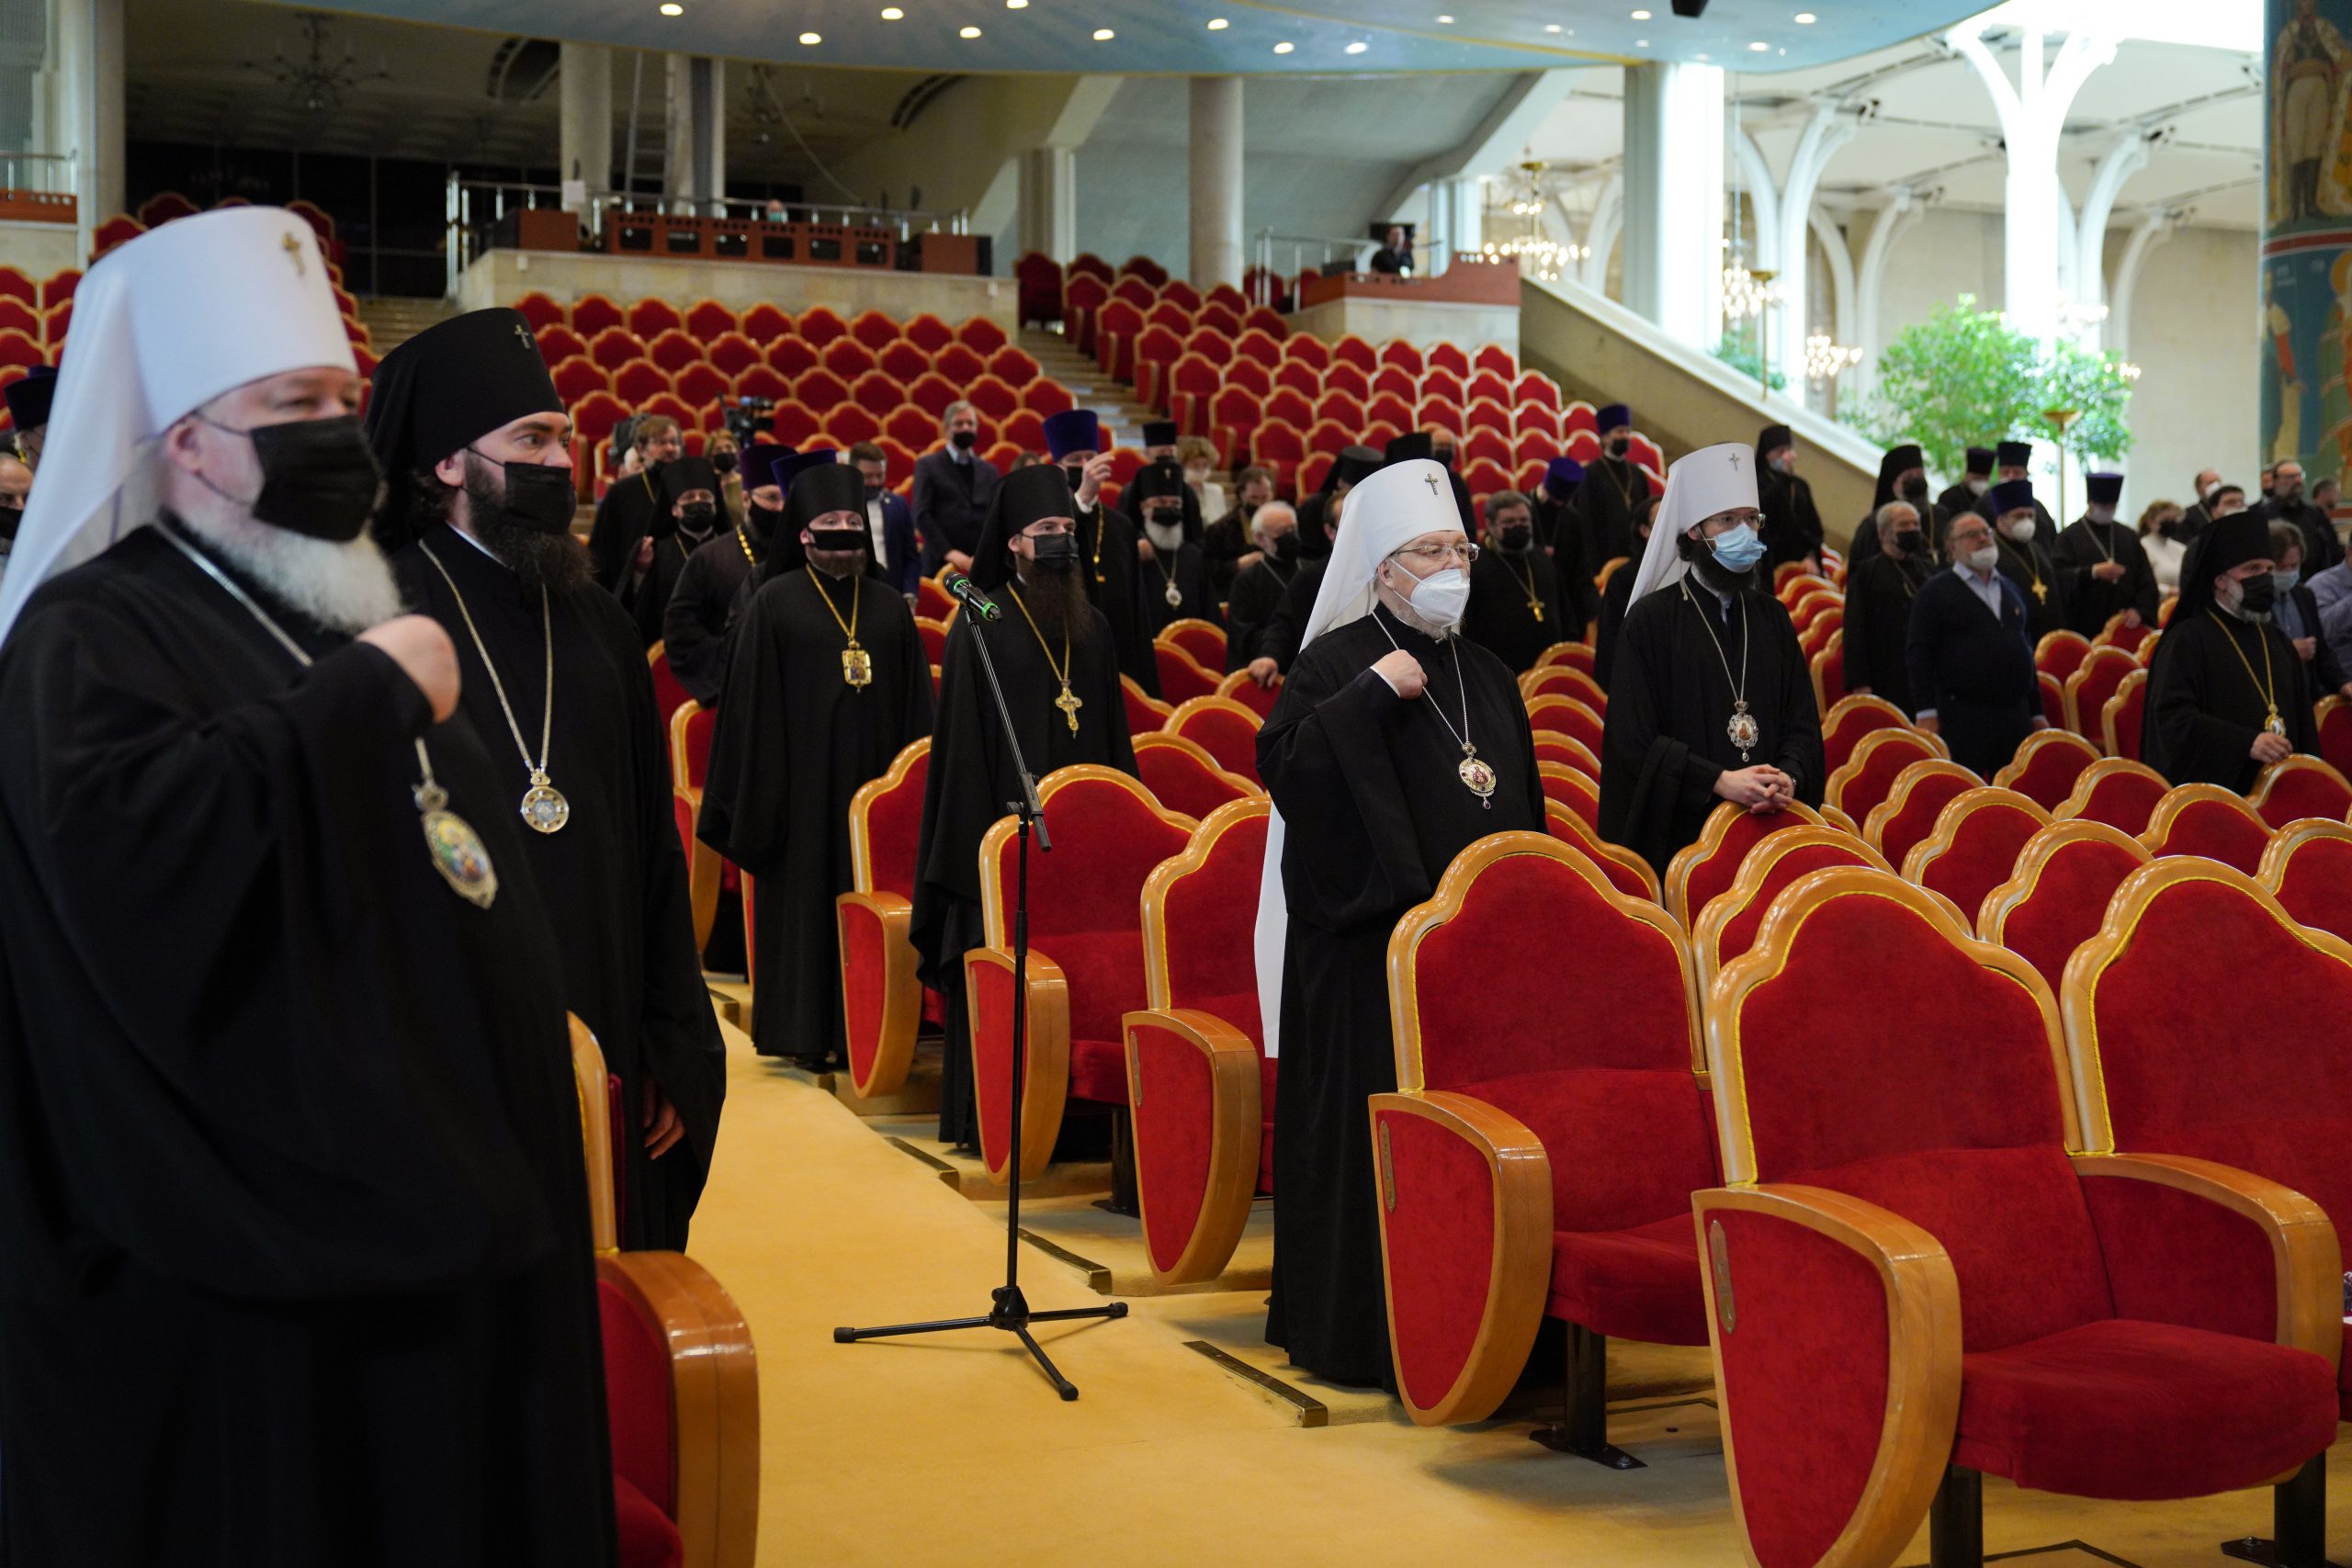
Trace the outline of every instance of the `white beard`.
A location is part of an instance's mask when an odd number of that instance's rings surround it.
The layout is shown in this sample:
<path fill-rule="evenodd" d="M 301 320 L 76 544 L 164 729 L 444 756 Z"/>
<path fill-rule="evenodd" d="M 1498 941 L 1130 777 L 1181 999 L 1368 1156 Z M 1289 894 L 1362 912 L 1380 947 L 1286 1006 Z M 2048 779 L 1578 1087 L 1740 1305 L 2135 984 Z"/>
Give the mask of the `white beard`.
<path fill-rule="evenodd" d="M 393 573 L 372 535 L 365 533 L 346 543 L 318 539 L 244 517 L 220 518 L 183 517 L 185 525 L 288 606 L 330 630 L 356 635 L 405 612 Z"/>

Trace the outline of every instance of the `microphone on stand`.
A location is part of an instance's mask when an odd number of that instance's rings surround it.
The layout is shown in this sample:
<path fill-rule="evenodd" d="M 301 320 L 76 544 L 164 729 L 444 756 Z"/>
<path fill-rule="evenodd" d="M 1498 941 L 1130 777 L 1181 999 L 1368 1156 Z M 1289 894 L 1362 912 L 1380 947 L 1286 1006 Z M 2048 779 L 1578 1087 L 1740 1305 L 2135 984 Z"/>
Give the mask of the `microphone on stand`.
<path fill-rule="evenodd" d="M 995 621 L 1001 618 L 1002 609 L 965 574 L 950 570 L 942 580 L 944 590 L 981 620 Z"/>

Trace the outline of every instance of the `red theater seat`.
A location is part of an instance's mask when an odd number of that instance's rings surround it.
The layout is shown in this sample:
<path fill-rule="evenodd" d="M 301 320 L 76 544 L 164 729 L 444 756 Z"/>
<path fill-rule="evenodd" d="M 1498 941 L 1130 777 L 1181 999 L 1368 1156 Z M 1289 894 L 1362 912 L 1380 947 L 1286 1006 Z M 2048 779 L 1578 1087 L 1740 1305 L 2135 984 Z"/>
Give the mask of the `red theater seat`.
<path fill-rule="evenodd" d="M 1202 820 L 1218 807 L 1230 802 L 1262 796 L 1263 793 L 1252 780 L 1227 772 L 1197 743 L 1175 735 L 1157 731 L 1134 738 L 1138 776 L 1162 806 Z"/>
<path fill-rule="evenodd" d="M 535 333 L 545 327 L 567 323 L 568 312 L 565 307 L 542 291 L 533 290 L 525 293 L 514 302 L 514 308 L 522 315 Z M 5 288 L 0 288 L 0 293 L 8 292 Z"/>
<path fill-rule="evenodd" d="M 1554 692 L 1539 692 L 1530 696 L 1522 683 L 1530 724 L 1537 737 L 1551 731 L 1572 739 L 1598 756 L 1604 750 L 1605 716 L 1575 697 Z M 1529 671 L 1531 677 L 1549 671 Z"/>
<path fill-rule="evenodd" d="M 989 317 L 976 315 L 968 318 L 956 328 L 956 343 L 982 355 L 992 355 L 1009 341 L 1004 329 Z"/>
<path fill-rule="evenodd" d="M 2352 777 L 2352 705 L 2347 705 L 2340 695 L 2331 694 L 2321 699 L 2315 709 L 2321 757 L 2348 777 Z"/>
<path fill-rule="evenodd" d="M 1945 805 L 1927 837 L 1910 848 L 1899 870 L 1905 879 L 1950 898 L 1972 930 L 1977 928 L 1978 913 L 1987 896 L 2012 876 L 2018 856 L 2036 833 L 2052 824 L 2046 809 L 2015 791 L 1992 786 L 1963 790 Z"/>
<path fill-rule="evenodd" d="M 1940 740 L 1905 727 L 1892 727 L 1865 732 L 1852 749 L 1847 764 L 1830 773 L 1826 792 L 1826 803 L 1858 822 L 1865 822 L 1871 812 L 1891 794 L 1898 774 L 1912 762 L 1947 757 Z"/>
<path fill-rule="evenodd" d="M 2010 877 L 1988 894 L 1978 908 L 1978 934 L 2025 957 L 2054 989 L 2074 950 L 2098 931 L 2110 897 L 2126 876 L 2152 860 L 2143 845 L 2116 828 L 2098 820 L 2057 820 L 2038 831 L 2017 854 Z"/>
<path fill-rule="evenodd" d="M 2064 1010 L 2087 1147 L 2177 1161 L 2202 1179 L 2225 1182 L 2239 1170 L 2280 1185 L 2330 1217 L 2352 1211 L 2352 1043 L 2340 1021 L 2352 1014 L 2352 945 L 2299 923 L 2265 887 L 2234 874 L 2180 863 L 2159 863 L 2133 874 L 2118 890 L 2101 929 L 2069 974 Z M 2341 1333 L 2333 1302 L 2295 1304 L 2283 1289 L 2269 1296 L 2257 1289 L 2227 1326 L 2248 1340 L 2294 1337 L 2331 1356 Z M 2250 1032 L 2232 998 L 2258 974 L 2271 1028 Z M 2352 1378 L 2338 1371 L 2337 1405 L 2352 1416 Z M 2287 1521 L 2288 1488 L 2281 1487 L 2281 1524 Z"/>
<path fill-rule="evenodd" d="M 623 363 L 613 371 L 612 389 L 615 394 L 633 408 L 642 408 L 656 397 L 673 390 L 673 379 L 668 372 L 647 360 L 638 359 Z"/>
<path fill-rule="evenodd" d="M 2116 694 L 2125 679 L 2139 670 L 2138 662 L 2127 652 L 2116 648 L 2094 646 L 2072 672 L 2063 679 L 2068 716 L 2066 728 L 2105 748 L 2100 722 L 2107 701 Z"/>
<path fill-rule="evenodd" d="M 1459 377 L 1466 378 L 1472 374 L 1472 366 L 1466 351 L 1450 340 L 1441 340 L 1427 350 L 1425 355 L 1426 368 L 1443 368 Z"/>
<path fill-rule="evenodd" d="M 1788 887 L 1750 955 L 1725 970 L 1711 997 L 1708 1066 L 1722 1109 L 1724 1186 L 1695 1195 L 1725 1446 L 1747 1551 L 1761 1563 L 1895 1562 L 1942 1487 L 1939 1536 L 1980 1539 L 1977 1474 L 1992 1472 L 2026 1488 L 2140 1501 L 2232 1491 L 2292 1472 L 2333 1442 L 2341 1283 L 2333 1249 L 2312 1246 L 2318 1217 L 2284 1190 L 2239 1174 L 2090 1153 L 2063 1071 L 2056 1005 L 2041 977 L 2017 954 L 1974 940 L 1935 896 L 1877 871 L 1843 867 L 1812 873 Z"/>
<path fill-rule="evenodd" d="M 2104 822 L 2136 836 L 2146 829 L 2156 806 L 2168 789 L 2164 778 L 2145 764 L 2130 759 L 2103 758 L 2083 769 L 2066 800 L 2052 814 L 2059 818 L 2082 818 Z"/>
<path fill-rule="evenodd" d="M 1599 868 L 1611 886 L 1621 894 L 1663 906 L 1657 875 L 1636 852 L 1601 840 L 1596 830 L 1576 808 L 1547 797 L 1545 804 L 1546 832 L 1554 840 L 1577 852 Z"/>
<path fill-rule="evenodd" d="M 1155 640 L 1154 649 L 1161 694 L 1166 701 L 1179 705 L 1195 697 L 1214 695 L 1222 678 L 1222 659 L 1213 666 L 1202 664 L 1182 644 L 1167 640 L 1164 637 Z"/>
<path fill-rule="evenodd" d="M 2192 784 L 2175 787 L 2159 799 L 2140 839 L 2154 857 L 2194 855 L 2217 860 L 2250 875 L 2257 870 L 2270 837 L 2270 827 L 2242 796 L 2214 784 Z"/>
<path fill-rule="evenodd" d="M 1055 771 L 1038 787 L 1056 852 L 1033 856 L 1030 867 L 1031 925 L 1026 979 L 1026 1076 L 1014 1103 L 1011 1070 L 1013 963 L 1008 922 L 1016 852 L 1014 823 L 1009 817 L 989 829 L 979 851 L 987 945 L 965 954 L 978 1139 L 990 1179 L 1009 1180 L 1012 1116 L 1020 1116 L 1023 1179 L 1035 1178 L 1048 1163 L 1069 1099 L 1111 1105 L 1123 1116 L 1129 1098 L 1122 1020 L 1148 1004 L 1139 910 L 1143 886 L 1156 865 L 1183 852 L 1197 823 L 1159 806 L 1138 781 L 1114 769 L 1083 763 Z"/>
<path fill-rule="evenodd" d="M 908 934 L 917 873 L 916 856 L 931 741 L 926 737 L 905 747 L 884 775 L 861 786 L 850 806 L 853 890 L 836 897 L 847 1053 L 851 1077 L 859 1095 L 869 1098 L 895 1093 L 905 1082 L 927 1002 Z"/>
<path fill-rule="evenodd" d="M 2304 819 L 2275 832 L 2256 877 L 2299 923 L 2352 941 L 2352 826 L 2323 819 Z"/>
<path fill-rule="evenodd" d="M 1889 863 L 1871 846 L 1838 828 L 1823 824 L 1793 826 L 1763 837 L 1750 848 L 1730 886 L 1702 908 L 1690 928 L 1701 993 L 1709 994 L 1716 976 L 1727 964 L 1751 951 L 1781 893 L 1804 874 L 1831 866 L 1865 866 L 1891 872 Z"/>
<path fill-rule="evenodd" d="M 1663 884 L 1665 908 L 1687 930 L 1713 898 L 1732 886 L 1749 851 L 1770 835 L 1798 826 L 1822 826 L 1823 818 L 1803 804 L 1793 804 L 1780 813 L 1755 816 L 1727 803 L 1717 807 L 1709 816 L 1698 839 L 1677 852 L 1670 862 Z"/>
<path fill-rule="evenodd" d="M 635 334 L 619 326 L 610 326 L 598 331 L 588 340 L 587 353 L 594 361 L 608 370 L 618 371 L 622 367 L 644 357 L 644 344 Z"/>
<path fill-rule="evenodd" d="M 640 299 L 627 309 L 624 322 L 631 332 L 640 338 L 650 341 L 665 332 L 684 329 L 684 314 L 665 299 L 649 297 Z"/>
<path fill-rule="evenodd" d="M 572 304 L 570 325 L 573 331 L 590 337 L 607 329 L 625 326 L 627 314 L 616 302 L 600 292 L 592 292 L 582 296 Z"/>
<path fill-rule="evenodd" d="M 677 372 L 673 378 L 673 388 L 679 400 L 697 411 L 705 411 L 729 395 L 732 386 L 731 378 L 706 361 L 688 365 Z"/>
<path fill-rule="evenodd" d="M 1222 670 L 1226 655 L 1226 635 L 1224 629 L 1209 621 L 1188 617 L 1171 622 L 1159 632 L 1158 638 L 1179 646 L 1198 663 L 1210 670 Z"/>
<path fill-rule="evenodd" d="M 1568 1325 L 1566 1422 L 1537 1436 L 1549 1445 L 1623 1469 L 1639 1462 L 1607 1445 L 1604 1396 L 1606 1338 L 1690 1345 L 1704 1332 L 1698 1251 L 1687 1215 L 1690 1193 L 1717 1179 L 1710 1104 L 1698 1074 L 1700 1008 L 1692 967 L 1676 923 L 1652 902 L 1618 893 L 1587 857 L 1547 836 L 1516 831 L 1485 838 L 1458 855 L 1430 900 L 1403 917 L 1388 948 L 1398 1005 L 1397 1092 L 1371 1098 L 1379 1166 L 1385 1281 L 1398 1395 L 1419 1425 L 1482 1421 L 1513 1386 L 1545 1315 Z M 1555 941 L 1580 954 L 1573 966 L 1544 957 Z"/>
<path fill-rule="evenodd" d="M 1257 734 L 1261 722 L 1260 716 L 1243 704 L 1213 694 L 1191 698 L 1176 705 L 1166 721 L 1167 731 L 1194 740 L 1211 754 L 1224 769 L 1260 784 L 1256 758 Z"/>
<path fill-rule="evenodd" d="M 1156 1279 L 1165 1286 L 1214 1279 L 1228 1260 L 1248 1218 L 1253 1195 L 1271 1189 L 1271 1132 L 1274 1108 L 1272 1063 L 1263 1056 L 1250 923 L 1232 915 L 1255 898 L 1261 874 L 1269 803 L 1256 797 L 1225 804 L 1203 819 L 1183 853 L 1158 866 L 1144 884 L 1141 907 L 1147 1006 L 1123 1019 L 1138 1198 L 1148 1253 Z"/>
<path fill-rule="evenodd" d="M 801 315 L 795 323 L 797 335 L 820 350 L 832 342 L 847 334 L 848 328 L 839 314 L 827 306 L 820 305 L 811 308 Z"/>
<path fill-rule="evenodd" d="M 1261 687 L 1245 670 L 1229 672 L 1220 682 L 1216 694 L 1240 705 L 1258 716 L 1261 722 L 1272 710 L 1281 696 L 1282 682 L 1278 676 L 1272 685 Z"/>
<path fill-rule="evenodd" d="M 1123 698 L 1131 735 L 1137 736 L 1162 731 L 1173 712 L 1172 705 L 1149 695 L 1132 677 L 1122 673 L 1121 678 Z"/>
<path fill-rule="evenodd" d="M 611 390 L 610 374 L 582 355 L 575 355 L 554 365 L 550 370 L 550 377 L 559 396 L 567 406 L 575 405 L 593 393 Z"/>
<path fill-rule="evenodd" d="M 2249 796 L 2255 810 L 2273 829 L 2302 818 L 2323 818 L 2341 822 L 2352 809 L 2352 786 L 2337 770 L 2317 757 L 2296 755 L 2263 767 Z"/>
<path fill-rule="evenodd" d="M 794 329 L 791 318 L 779 306 L 763 300 L 752 306 L 741 314 L 740 330 L 746 338 L 756 344 L 766 345 L 790 334 Z"/>
<path fill-rule="evenodd" d="M 847 383 L 876 368 L 877 362 L 876 351 L 854 337 L 844 336 L 824 345 L 819 355 L 819 362 L 827 370 Z"/>
<path fill-rule="evenodd" d="M 2083 772 L 2099 759 L 2098 750 L 2082 738 L 2060 728 L 2033 731 L 2018 747 L 2010 762 L 1995 774 L 1993 784 L 2018 792 L 2053 812 L 2064 803 Z"/>
<path fill-rule="evenodd" d="M 733 309 L 715 299 L 704 299 L 691 307 L 685 313 L 683 325 L 685 331 L 699 342 L 707 345 L 713 344 L 721 337 L 738 331 L 739 316 Z"/>
<path fill-rule="evenodd" d="M 1940 758 L 1927 758 L 1905 765 L 1898 774 L 1885 799 L 1863 818 L 1863 837 L 1894 866 L 1901 866 L 1912 847 L 1928 837 L 1943 807 L 1964 791 L 1982 786 L 1982 780 L 1967 768 Z"/>
<path fill-rule="evenodd" d="M 768 366 L 782 375 L 795 378 L 816 367 L 819 363 L 819 352 L 816 346 L 797 335 L 787 333 L 767 343 L 765 358 Z"/>
<path fill-rule="evenodd" d="M 1826 710 L 1822 726 L 1826 771 L 1831 775 L 1845 765 L 1864 736 L 1877 729 L 1912 728 L 1908 717 L 1893 703 L 1871 694 L 1847 695 Z"/>

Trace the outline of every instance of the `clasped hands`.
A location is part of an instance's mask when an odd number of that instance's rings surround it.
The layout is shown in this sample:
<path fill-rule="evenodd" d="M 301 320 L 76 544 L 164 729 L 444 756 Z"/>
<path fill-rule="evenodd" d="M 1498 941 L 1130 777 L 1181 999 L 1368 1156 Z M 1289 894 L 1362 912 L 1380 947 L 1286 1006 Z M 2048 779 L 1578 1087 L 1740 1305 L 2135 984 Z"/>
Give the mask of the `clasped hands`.
<path fill-rule="evenodd" d="M 1713 793 L 1753 815 L 1771 814 L 1794 804 L 1794 782 L 1786 773 L 1770 764 L 1758 764 L 1736 770 L 1725 770 L 1717 776 Z"/>

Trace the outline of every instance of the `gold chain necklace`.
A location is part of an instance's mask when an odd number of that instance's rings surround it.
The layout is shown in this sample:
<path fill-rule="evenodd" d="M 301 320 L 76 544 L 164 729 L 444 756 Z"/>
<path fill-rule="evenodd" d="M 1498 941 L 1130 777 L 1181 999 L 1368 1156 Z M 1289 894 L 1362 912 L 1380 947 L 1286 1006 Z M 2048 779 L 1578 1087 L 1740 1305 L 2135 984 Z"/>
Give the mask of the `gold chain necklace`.
<path fill-rule="evenodd" d="M 422 778 L 411 790 L 435 869 L 458 895 L 482 909 L 491 907 L 499 889 L 494 867 L 478 834 L 463 818 L 447 809 L 447 794 L 436 781 L 423 738 L 413 739 Z M 243 589 L 205 556 L 178 536 L 169 525 L 158 525 L 163 536 L 240 604 L 306 671 L 313 665 L 312 658 Z"/>
<path fill-rule="evenodd" d="M 748 563 L 756 569 L 759 564 L 758 558 L 752 551 L 745 530 L 740 525 L 734 531 L 735 537 Z"/>
<path fill-rule="evenodd" d="M 2010 541 L 1996 535 L 1996 541 L 2004 550 L 2017 554 L 2023 558 L 2031 579 L 2030 587 L 2038 604 L 2047 602 L 2048 591 L 2040 572 L 2038 559 L 2029 547 L 2021 548 Z"/>
<path fill-rule="evenodd" d="M 1749 712 L 1744 694 L 1747 680 L 1750 650 L 1747 603 L 1744 595 L 1739 598 L 1742 619 L 1743 659 L 1738 678 L 1734 682 L 1726 654 L 1703 609 L 1690 592 L 1687 579 L 1679 584 L 1685 601 L 1701 615 L 1702 626 L 1719 655 L 1734 700 L 1734 710 L 1725 726 L 1728 739 L 1739 750 L 1743 765 L 1750 761 L 1750 753 L 1760 740 L 1760 725 Z"/>
<path fill-rule="evenodd" d="M 819 581 L 820 573 L 813 566 L 807 573 L 808 581 L 841 628 L 846 639 L 846 646 L 841 655 L 843 683 L 859 691 L 870 684 L 873 677 L 870 653 L 862 648 L 856 637 L 856 625 L 862 603 L 861 581 L 853 579 L 853 606 L 849 616 L 845 622 L 827 592 Z"/>
<path fill-rule="evenodd" d="M 2238 657 L 2251 682 L 2256 683 L 2266 702 L 2267 716 L 2263 728 L 2267 733 L 2283 738 L 2287 733 L 2285 724 L 2277 707 L 2271 659 L 2267 638 L 2261 635 L 2261 627 L 2255 628 L 2265 656 L 2263 676 L 2256 682 L 2251 662 L 2226 625 L 2217 618 L 2214 623 Z M 2223 615 L 2229 613 L 2217 605 L 2215 610 Z"/>
<path fill-rule="evenodd" d="M 520 802 L 520 814 L 528 826 L 544 835 L 560 831 L 568 822 L 571 809 L 567 798 L 550 784 L 547 769 L 551 739 L 554 671 L 551 613 L 547 589 L 542 582 L 540 593 L 545 646 L 545 697 L 539 760 L 534 762 L 492 660 L 456 582 L 430 547 L 420 539 L 417 546 L 447 583 L 487 672 L 528 774 L 529 784 Z"/>
<path fill-rule="evenodd" d="M 1063 655 L 1058 666 L 1055 662 L 1051 649 L 1025 604 L 1017 587 L 1008 584 L 1008 590 L 1037 640 L 1052 672 L 1061 687 L 1059 695 L 1053 700 L 1053 705 L 1063 713 L 1071 735 L 1079 733 L 1079 712 L 1084 703 L 1073 693 L 1069 677 L 1070 648 L 1068 631 L 1065 627 Z"/>
<path fill-rule="evenodd" d="M 1430 698 L 1430 706 L 1464 753 L 1455 770 L 1464 785 L 1480 799 L 1482 809 L 1491 809 L 1491 798 L 1498 785 L 1498 775 L 1492 765 L 1478 756 L 1468 734 L 1470 719 L 1466 695 L 1466 682 L 1462 671 L 1459 644 L 1450 648 L 1457 673 L 1457 691 L 1463 713 L 1463 725 L 1457 730 L 1430 691 L 1423 694 Z M 1375 608 L 1371 617 L 1398 652 L 1404 651 Z"/>
<path fill-rule="evenodd" d="M 1505 565 L 1520 581 L 1527 597 L 1528 607 L 1538 625 L 1545 620 L 1544 606 L 1534 585 L 1532 560 L 1523 572 L 1506 557 Z"/>

